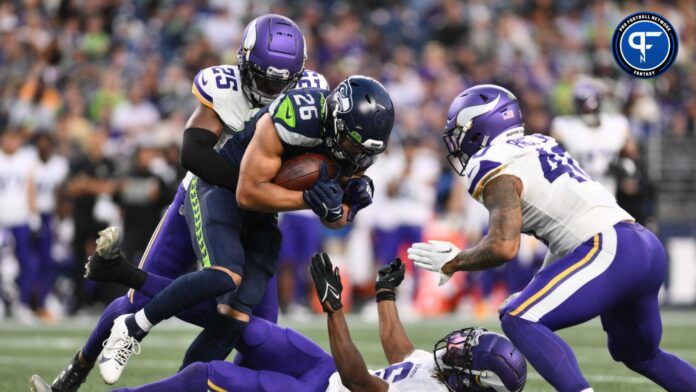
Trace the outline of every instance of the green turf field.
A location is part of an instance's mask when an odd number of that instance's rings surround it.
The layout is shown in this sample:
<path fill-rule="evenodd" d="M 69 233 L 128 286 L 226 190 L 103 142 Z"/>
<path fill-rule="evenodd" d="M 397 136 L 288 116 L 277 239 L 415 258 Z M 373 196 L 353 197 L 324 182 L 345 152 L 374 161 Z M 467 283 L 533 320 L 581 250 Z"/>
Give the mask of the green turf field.
<path fill-rule="evenodd" d="M 93 324 L 94 319 L 66 321 L 55 327 L 39 326 L 33 327 L 21 326 L 7 322 L 0 324 L 0 391 L 28 391 L 27 379 L 35 372 L 47 379 L 54 377 L 74 352 L 83 342 Z M 605 347 L 605 337 L 598 322 L 592 322 L 585 325 L 573 328 L 562 333 L 574 349 L 584 372 L 596 391 L 656 391 L 660 389 L 650 382 L 612 361 Z M 177 322 L 167 322 L 148 336 L 143 346 L 142 354 L 132 359 L 117 386 L 142 384 L 171 374 L 178 368 L 184 351 L 198 330 Z M 664 322 L 663 347 L 696 365 L 696 312 L 667 311 L 663 313 Z M 380 368 L 386 364 L 379 342 L 377 326 L 353 318 L 349 321 L 353 337 L 371 368 Z M 471 325 L 470 322 L 454 320 L 450 318 L 407 324 L 407 330 L 416 347 L 430 350 L 435 340 L 455 328 Z M 299 329 L 328 350 L 328 343 L 324 319 L 318 318 L 315 322 L 292 326 Z M 552 389 L 530 368 L 526 391 L 548 391 Z M 102 391 L 109 390 L 94 370 L 82 391 Z M 491 323 L 482 326 L 499 331 L 497 324 Z"/>

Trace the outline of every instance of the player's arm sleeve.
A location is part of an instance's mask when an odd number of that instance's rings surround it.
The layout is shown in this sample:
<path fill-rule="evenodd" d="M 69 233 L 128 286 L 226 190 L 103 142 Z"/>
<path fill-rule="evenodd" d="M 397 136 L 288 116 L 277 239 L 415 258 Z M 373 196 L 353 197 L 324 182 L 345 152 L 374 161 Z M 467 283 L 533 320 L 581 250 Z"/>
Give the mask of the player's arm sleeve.
<path fill-rule="evenodd" d="M 209 183 L 230 189 L 235 190 L 239 173 L 237 169 L 224 160 L 214 149 L 214 147 L 218 140 L 218 136 L 206 129 L 195 127 L 190 127 L 184 131 L 181 155 L 181 166 L 190 171 L 200 178 Z"/>

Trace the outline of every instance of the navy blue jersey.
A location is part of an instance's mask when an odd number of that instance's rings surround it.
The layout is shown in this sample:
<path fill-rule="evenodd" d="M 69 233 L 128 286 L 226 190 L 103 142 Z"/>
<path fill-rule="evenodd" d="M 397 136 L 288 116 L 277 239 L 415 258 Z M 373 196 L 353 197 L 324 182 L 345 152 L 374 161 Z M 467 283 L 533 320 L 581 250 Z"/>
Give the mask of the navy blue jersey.
<path fill-rule="evenodd" d="M 254 134 L 258 120 L 265 114 L 269 113 L 283 148 L 282 160 L 286 160 L 301 154 L 313 152 L 327 154 L 323 140 L 324 131 L 323 122 L 326 115 L 324 101 L 331 91 L 315 88 L 293 90 L 279 97 L 269 105 L 263 108 L 245 124 L 243 131 L 237 133 L 225 143 L 219 152 L 229 163 L 236 167 L 240 166 L 242 158 Z"/>

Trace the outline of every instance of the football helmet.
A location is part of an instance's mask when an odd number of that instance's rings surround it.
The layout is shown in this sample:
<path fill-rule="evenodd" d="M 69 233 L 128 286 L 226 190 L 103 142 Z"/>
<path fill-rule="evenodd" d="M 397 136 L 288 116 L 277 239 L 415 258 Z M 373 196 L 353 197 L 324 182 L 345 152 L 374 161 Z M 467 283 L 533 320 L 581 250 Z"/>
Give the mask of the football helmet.
<path fill-rule="evenodd" d="M 595 127 L 600 126 L 600 116 L 602 93 L 596 86 L 590 83 L 579 83 L 574 87 L 573 94 L 573 98 L 575 109 L 578 115 L 588 126 Z"/>
<path fill-rule="evenodd" d="M 251 21 L 246 27 L 243 34 L 242 44 L 238 52 L 238 64 L 242 79 L 242 88 L 248 100 L 256 107 L 268 105 L 277 97 L 293 88 L 298 80 L 302 77 L 307 56 L 305 39 L 298 26 L 290 19 L 280 15 L 268 14 L 259 17 Z"/>
<path fill-rule="evenodd" d="M 517 98 L 505 88 L 495 85 L 485 84 L 472 87 L 461 92 L 452 102 L 449 108 L 443 138 L 449 153 L 446 157 L 455 171 L 460 175 L 464 175 L 464 170 L 468 161 L 477 151 L 490 145 L 496 138 L 505 137 L 522 136 L 524 131 L 524 124 Z"/>
<path fill-rule="evenodd" d="M 498 392 L 521 391 L 526 383 L 527 371 L 526 361 L 523 356 L 505 336 L 477 327 L 471 327 L 453 331 L 441 339 L 435 344 L 434 353 L 437 375 L 451 391 L 462 392 L 474 392 L 493 391 Z"/>
<path fill-rule="evenodd" d="M 357 75 L 349 77 L 340 83 L 327 98 L 326 102 L 327 108 L 324 119 L 325 137 L 325 143 L 327 148 L 341 168 L 343 175 L 350 175 L 368 168 L 375 160 L 377 155 L 383 152 L 387 147 L 394 122 L 394 107 L 391 99 L 384 86 L 372 78 Z"/>

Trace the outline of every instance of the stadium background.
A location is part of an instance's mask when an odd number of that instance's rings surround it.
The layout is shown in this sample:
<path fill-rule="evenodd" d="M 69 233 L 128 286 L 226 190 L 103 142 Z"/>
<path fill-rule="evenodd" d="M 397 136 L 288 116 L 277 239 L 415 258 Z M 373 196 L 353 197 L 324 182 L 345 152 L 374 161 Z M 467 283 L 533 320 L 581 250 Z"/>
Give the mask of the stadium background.
<path fill-rule="evenodd" d="M 331 232 L 321 230 L 310 214 L 280 221 L 288 234 L 306 250 L 323 248 L 333 253 L 348 273 L 361 348 L 369 351 L 376 341 L 376 312 L 370 300 L 373 270 L 415 240 L 444 236 L 463 245 L 477 240 L 485 229 L 486 215 L 468 196 L 447 166 L 440 137 L 448 103 L 457 92 L 476 83 L 498 83 L 518 94 L 529 129 L 547 134 L 553 117 L 573 113 L 572 86 L 581 75 L 591 75 L 603 81 L 605 110 L 627 115 L 639 151 L 623 157 L 633 163 L 618 171 L 618 197 L 624 206 L 665 240 L 672 259 L 664 304 L 691 307 L 696 301 L 696 207 L 695 203 L 696 129 L 696 5 L 688 0 L 667 2 L 414 0 L 410 1 L 212 1 L 26 0 L 0 3 L 0 122 L 4 135 L 18 135 L 29 146 L 47 134 L 54 153 L 65 158 L 70 167 L 57 192 L 51 265 L 41 265 L 42 283 L 29 303 L 20 302 L 15 279 L 21 271 L 13 253 L 13 237 L 2 232 L 1 291 L 0 363 L 4 366 L 0 390 L 22 390 L 31 370 L 53 375 L 79 346 L 104 303 L 122 292 L 118 287 L 82 281 L 82 265 L 100 228 L 114 223 L 125 228 L 123 250 L 132 261 L 139 259 L 164 207 L 168 204 L 184 171 L 178 165 L 179 144 L 185 121 L 197 103 L 189 88 L 197 70 L 213 65 L 235 63 L 241 32 L 251 18 L 270 11 L 294 18 L 306 36 L 309 56 L 306 67 L 324 74 L 332 87 L 349 74 L 362 73 L 381 80 L 393 96 L 397 113 L 394 137 L 388 153 L 372 172 L 378 190 L 374 205 L 360 215 L 351 231 Z M 399 309 L 424 347 L 455 326 L 475 322 L 495 328 L 495 307 L 508 294 L 524 286 L 543 256 L 543 246 L 528 238 L 519 259 L 499 270 L 461 277 L 443 288 L 436 288 L 433 275 L 412 273 L 399 294 Z M 670 70 L 655 80 L 639 81 L 622 73 L 612 59 L 609 42 L 613 29 L 623 16 L 641 9 L 656 11 L 672 22 L 680 36 L 679 56 Z M 325 332 L 309 324 L 316 318 L 309 310 L 305 258 L 293 259 L 285 252 L 279 277 L 284 320 L 325 343 Z M 592 324 L 570 338 L 586 346 L 579 351 L 582 363 L 597 372 L 588 379 L 613 386 L 610 390 L 651 388 L 636 377 L 609 362 L 599 324 Z M 696 362 L 696 338 L 687 332 L 696 322 L 688 310 L 667 315 L 668 340 L 688 361 Z M 175 369 L 180 357 L 166 352 L 164 341 L 147 356 L 144 367 L 123 376 L 128 385 L 151 380 Z M 193 330 L 178 326 L 164 333 L 188 343 Z M 374 367 L 384 362 L 374 349 L 365 355 Z M 87 386 L 102 390 L 94 375 Z M 421 320 L 439 314 L 443 319 L 432 323 Z M 544 385 L 532 376 L 531 387 Z M 321 235 L 296 235 L 307 230 Z M 46 303 L 37 298 L 48 292 Z"/>

